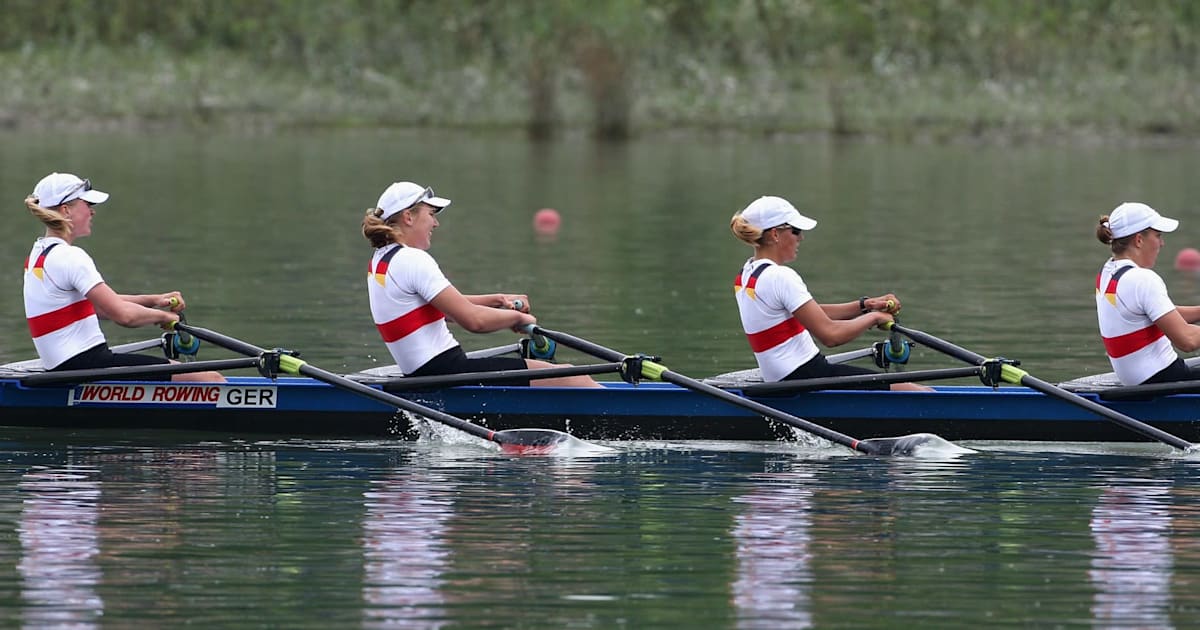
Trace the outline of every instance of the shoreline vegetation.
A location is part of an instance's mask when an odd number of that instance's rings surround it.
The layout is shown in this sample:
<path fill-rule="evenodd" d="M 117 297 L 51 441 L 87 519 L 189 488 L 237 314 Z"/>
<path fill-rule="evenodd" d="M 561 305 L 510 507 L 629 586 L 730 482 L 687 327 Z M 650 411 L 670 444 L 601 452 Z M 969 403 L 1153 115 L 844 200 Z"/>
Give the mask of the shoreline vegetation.
<path fill-rule="evenodd" d="M 799 135 L 939 142 L 970 140 L 1013 142 L 1055 140 L 1192 141 L 1200 138 L 1200 84 L 1193 79 L 1200 57 L 1200 5 L 1168 0 L 497 0 L 25 0 L 8 0 L 0 34 L 0 74 L 7 88 L 0 98 L 0 129 L 187 129 L 432 128 L 519 131 L 536 140 L 579 133 L 610 141 L 679 130 L 776 136 Z"/>

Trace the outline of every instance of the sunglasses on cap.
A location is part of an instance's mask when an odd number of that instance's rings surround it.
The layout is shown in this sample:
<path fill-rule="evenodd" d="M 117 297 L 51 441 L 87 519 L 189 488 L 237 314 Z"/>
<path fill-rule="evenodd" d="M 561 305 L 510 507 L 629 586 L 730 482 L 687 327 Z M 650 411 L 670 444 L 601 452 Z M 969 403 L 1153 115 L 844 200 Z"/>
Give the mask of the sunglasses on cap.
<path fill-rule="evenodd" d="M 43 207 L 53 208 L 63 204 L 73 195 L 92 190 L 92 186 L 89 179 L 83 179 L 82 181 L 74 186 L 63 195 L 57 203 Z"/>
<path fill-rule="evenodd" d="M 798 236 L 802 233 L 802 230 L 788 224 L 777 226 L 772 229 L 790 229 L 793 235 Z"/>
<path fill-rule="evenodd" d="M 423 193 L 409 206 L 405 210 L 411 209 L 415 207 L 427 199 L 433 198 L 435 196 L 432 187 L 426 187 Z"/>

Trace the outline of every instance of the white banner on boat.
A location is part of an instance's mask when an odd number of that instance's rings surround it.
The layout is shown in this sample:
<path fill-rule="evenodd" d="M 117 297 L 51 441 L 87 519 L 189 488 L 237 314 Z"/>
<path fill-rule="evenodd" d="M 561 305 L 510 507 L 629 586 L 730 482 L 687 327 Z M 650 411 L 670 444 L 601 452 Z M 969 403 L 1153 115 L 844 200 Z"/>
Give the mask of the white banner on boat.
<path fill-rule="evenodd" d="M 202 384 L 155 384 L 151 385 L 137 384 L 87 384 L 74 387 L 68 400 L 68 405 L 199 405 L 220 408 L 275 408 L 277 399 L 276 386 L 253 386 Z"/>

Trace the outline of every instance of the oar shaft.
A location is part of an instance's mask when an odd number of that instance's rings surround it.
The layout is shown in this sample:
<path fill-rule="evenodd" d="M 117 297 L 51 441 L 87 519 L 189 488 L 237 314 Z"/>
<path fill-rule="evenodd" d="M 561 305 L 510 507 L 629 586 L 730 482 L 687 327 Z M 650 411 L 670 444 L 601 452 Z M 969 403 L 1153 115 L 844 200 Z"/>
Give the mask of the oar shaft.
<path fill-rule="evenodd" d="M 1143 435 L 1183 450 L 1193 449 L 1195 445 L 1169 433 L 1037 378 L 1014 366 L 1005 364 L 1001 366 L 1001 377 L 1004 381 L 1025 386 L 1040 392 L 1088 410 L 1102 417 Z M 935 349 L 969 363 L 980 365 L 987 361 L 985 357 L 929 334 L 892 323 L 889 328 L 900 332 L 916 342 Z"/>
<path fill-rule="evenodd" d="M 869 454 L 877 454 L 873 446 L 841 433 L 749 399 L 740 396 L 664 368 L 659 375 L 660 379 L 687 389 L 707 394 L 736 406 L 751 410 L 763 416 L 776 420 L 855 450 Z M 619 352 L 569 334 L 533 326 L 531 332 L 552 339 L 558 343 L 605 360 L 617 362 L 623 360 L 627 356 Z"/>
<path fill-rule="evenodd" d="M 855 450 L 870 454 L 876 454 L 873 450 L 857 439 L 790 414 L 685 376 L 666 369 L 661 375 L 662 380 L 691 390 L 708 394 L 730 403 L 756 412 L 766 417 L 771 418 Z M 570 345 L 560 340 L 565 345 Z"/>
<path fill-rule="evenodd" d="M 469 385 L 514 379 L 531 380 L 618 372 L 622 366 L 619 362 L 578 366 L 570 366 L 547 368 L 505 370 L 490 372 L 479 372 L 429 376 L 411 376 L 391 378 L 385 381 L 386 387 L 389 391 L 418 389 L 436 387 L 452 387 L 462 385 Z"/>
<path fill-rule="evenodd" d="M 916 342 L 939 351 L 970 364 L 979 365 L 985 362 L 987 358 L 979 354 L 918 330 L 913 330 L 895 323 L 891 323 L 888 329 L 900 332 Z"/>
<path fill-rule="evenodd" d="M 904 373 L 879 373 L 834 377 L 822 377 L 766 383 L 756 383 L 747 385 L 740 388 L 745 395 L 763 395 L 795 393 L 834 388 L 847 388 L 852 385 L 893 383 L 916 380 L 925 381 L 979 376 L 981 367 L 968 367 L 950 368 Z"/>
<path fill-rule="evenodd" d="M 298 364 L 297 373 L 351 391 L 378 401 L 431 419 L 453 427 L 482 439 L 499 443 L 504 443 L 494 432 L 461 419 L 398 396 L 373 388 L 308 364 L 293 357 L 287 357 L 293 360 L 289 363 Z M 181 329 L 198 338 L 248 356 L 258 356 L 267 351 L 240 340 L 203 328 L 176 322 L 175 328 Z"/>
<path fill-rule="evenodd" d="M 257 358 L 241 358 L 187 363 L 135 366 L 122 366 L 92 369 L 53 371 L 34 374 L 21 378 L 21 384 L 28 386 L 42 386 L 136 377 L 143 376 L 158 376 L 220 370 L 257 367 L 258 363 Z"/>
<path fill-rule="evenodd" d="M 1024 374 L 1019 381 L 1022 385 L 1043 393 L 1080 406 L 1127 428 L 1155 440 L 1165 443 L 1182 450 L 1192 449 L 1195 445 L 1183 439 L 1090 400 L 1058 387 L 1028 374 Z"/>

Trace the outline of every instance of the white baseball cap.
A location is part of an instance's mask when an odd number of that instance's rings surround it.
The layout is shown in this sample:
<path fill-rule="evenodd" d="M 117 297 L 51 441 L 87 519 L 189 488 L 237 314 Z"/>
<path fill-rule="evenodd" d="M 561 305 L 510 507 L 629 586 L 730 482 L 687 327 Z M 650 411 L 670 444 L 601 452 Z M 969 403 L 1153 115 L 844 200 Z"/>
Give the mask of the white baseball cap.
<path fill-rule="evenodd" d="M 425 203 L 436 208 L 435 214 L 451 204 L 451 200 L 435 196 L 433 189 L 410 182 L 395 182 L 388 187 L 379 198 L 376 207 L 383 211 L 381 219 L 386 220 L 397 213 L 410 208 L 420 203 Z"/>
<path fill-rule="evenodd" d="M 1162 232 L 1173 232 L 1179 225 L 1178 220 L 1161 216 L 1158 212 L 1146 204 L 1135 202 L 1127 202 L 1121 204 L 1109 214 L 1108 225 L 1114 239 L 1120 239 L 1137 233 L 1149 228 Z"/>
<path fill-rule="evenodd" d="M 817 221 L 799 213 L 790 202 L 780 197 L 774 196 L 763 196 L 750 203 L 740 214 L 746 220 L 755 227 L 761 230 L 765 230 L 786 224 L 801 230 L 811 230 L 817 225 Z"/>
<path fill-rule="evenodd" d="M 80 198 L 92 204 L 103 203 L 109 198 L 109 194 L 92 188 L 90 180 L 80 178 L 73 174 L 56 172 L 46 176 L 37 183 L 32 195 L 37 198 L 38 205 L 44 208 L 54 208 L 75 199 Z"/>

